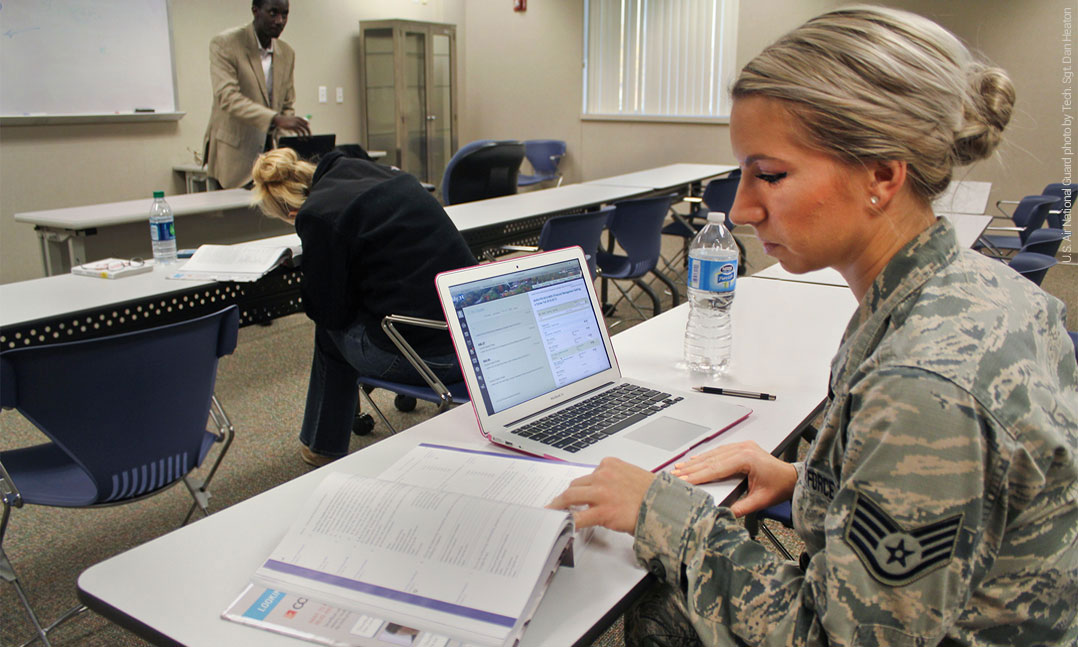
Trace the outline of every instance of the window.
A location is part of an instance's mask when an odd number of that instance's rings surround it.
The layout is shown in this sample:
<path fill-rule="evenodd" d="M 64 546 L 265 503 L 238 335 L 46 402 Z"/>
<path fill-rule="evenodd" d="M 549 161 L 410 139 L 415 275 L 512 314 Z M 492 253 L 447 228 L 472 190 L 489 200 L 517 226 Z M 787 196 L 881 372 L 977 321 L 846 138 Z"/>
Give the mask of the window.
<path fill-rule="evenodd" d="M 584 116 L 641 119 L 713 119 L 727 117 L 730 107 L 728 87 L 735 71 L 737 0 L 584 0 Z"/>

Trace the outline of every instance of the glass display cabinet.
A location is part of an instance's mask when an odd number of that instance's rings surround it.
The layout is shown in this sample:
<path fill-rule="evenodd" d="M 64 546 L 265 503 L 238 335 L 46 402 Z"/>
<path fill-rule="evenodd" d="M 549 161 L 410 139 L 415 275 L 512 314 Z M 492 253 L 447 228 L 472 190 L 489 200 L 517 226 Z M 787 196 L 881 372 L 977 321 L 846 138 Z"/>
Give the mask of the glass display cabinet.
<path fill-rule="evenodd" d="M 382 161 L 399 167 L 427 183 L 440 184 L 443 171 L 457 145 L 456 90 L 456 54 L 455 25 L 402 20 L 360 21 L 361 91 L 361 133 L 367 150 L 385 150 L 388 154 Z"/>

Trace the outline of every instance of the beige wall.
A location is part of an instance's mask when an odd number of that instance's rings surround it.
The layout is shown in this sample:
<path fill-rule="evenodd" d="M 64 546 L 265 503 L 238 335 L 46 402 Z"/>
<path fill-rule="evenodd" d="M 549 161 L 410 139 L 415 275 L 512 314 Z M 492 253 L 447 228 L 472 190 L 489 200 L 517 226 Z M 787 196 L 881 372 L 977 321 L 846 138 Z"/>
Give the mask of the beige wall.
<path fill-rule="evenodd" d="M 297 50 L 297 112 L 312 115 L 315 132 L 336 132 L 340 143 L 359 140 L 357 22 L 393 17 L 458 24 L 460 144 L 479 138 L 559 138 L 569 142 L 564 167 L 567 181 L 578 181 L 674 162 L 732 162 L 725 125 L 587 121 L 580 119 L 583 0 L 534 0 L 525 13 L 512 12 L 512 3 L 487 0 L 295 0 L 284 37 Z M 36 238 L 29 226 L 12 221 L 17 212 L 138 198 L 159 187 L 171 194 L 182 189 L 170 165 L 193 161 L 191 151 L 199 149 L 210 105 L 207 44 L 213 34 L 251 18 L 245 1 L 184 0 L 171 3 L 180 108 L 188 113 L 179 123 L 0 128 L 0 283 L 42 275 Z M 1011 73 L 1018 89 L 1018 108 L 999 158 L 981 163 L 964 177 L 993 182 L 993 199 L 1037 193 L 1045 182 L 1062 180 L 1060 111 L 1062 10 L 1075 4 L 1073 0 L 1041 0 L 1021 3 L 1008 0 L 908 0 L 891 4 L 917 10 L 936 19 Z M 831 0 L 741 1 L 737 59 L 741 65 L 775 37 L 824 9 L 842 4 Z M 317 104 L 318 85 L 345 88 L 345 104 Z"/>

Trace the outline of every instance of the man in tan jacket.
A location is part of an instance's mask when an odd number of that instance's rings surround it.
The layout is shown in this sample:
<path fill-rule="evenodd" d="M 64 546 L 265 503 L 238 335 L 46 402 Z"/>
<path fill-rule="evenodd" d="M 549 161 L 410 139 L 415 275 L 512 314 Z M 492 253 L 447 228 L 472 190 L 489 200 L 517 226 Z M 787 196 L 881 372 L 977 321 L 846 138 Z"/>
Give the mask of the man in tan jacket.
<path fill-rule="evenodd" d="M 294 115 L 295 90 L 293 84 L 294 52 L 290 46 L 278 39 L 288 20 L 289 0 L 252 0 L 253 23 L 225 31 L 212 38 L 210 45 L 210 68 L 214 99 L 211 116 L 204 139 L 204 148 L 208 174 L 223 188 L 242 186 L 250 180 L 251 167 L 259 154 L 272 146 L 272 137 L 275 131 L 289 131 L 301 135 L 310 135 L 309 122 Z"/>

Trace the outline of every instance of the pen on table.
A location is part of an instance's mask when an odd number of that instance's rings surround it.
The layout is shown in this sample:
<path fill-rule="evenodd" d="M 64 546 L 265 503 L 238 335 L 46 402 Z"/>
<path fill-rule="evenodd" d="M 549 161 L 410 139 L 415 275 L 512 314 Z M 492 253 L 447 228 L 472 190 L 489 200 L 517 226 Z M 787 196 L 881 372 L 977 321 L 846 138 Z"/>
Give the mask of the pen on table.
<path fill-rule="evenodd" d="M 704 393 L 740 397 L 764 400 L 776 400 L 776 395 L 772 394 L 746 391 L 705 386 L 693 386 L 693 390 Z"/>

